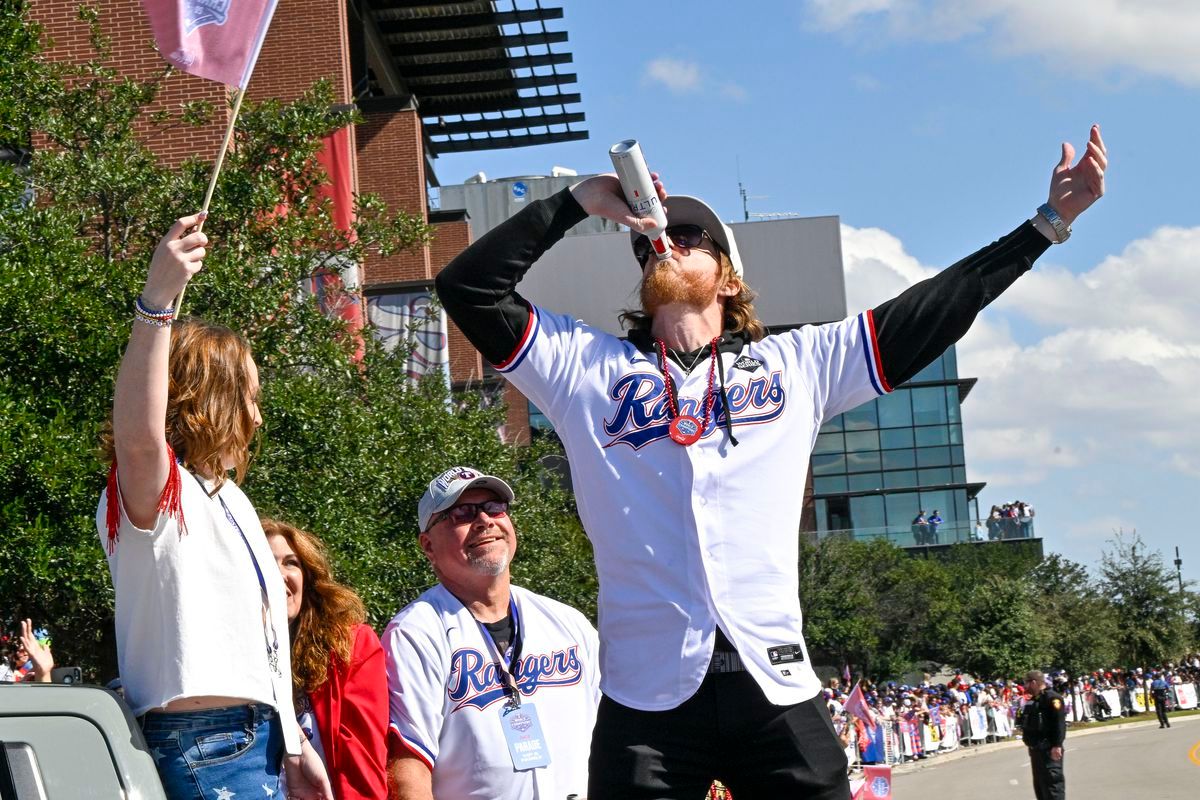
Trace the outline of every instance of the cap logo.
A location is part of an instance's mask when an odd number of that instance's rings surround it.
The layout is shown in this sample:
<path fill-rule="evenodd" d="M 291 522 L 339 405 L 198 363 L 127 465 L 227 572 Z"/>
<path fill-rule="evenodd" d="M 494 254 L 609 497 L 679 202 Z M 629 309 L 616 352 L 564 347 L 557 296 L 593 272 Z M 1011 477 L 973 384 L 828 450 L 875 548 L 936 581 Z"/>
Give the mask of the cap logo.
<path fill-rule="evenodd" d="M 452 483 L 462 480 L 474 480 L 478 475 L 473 471 L 468 469 L 455 467 L 445 472 L 435 480 L 435 486 L 439 492 L 446 492 Z"/>

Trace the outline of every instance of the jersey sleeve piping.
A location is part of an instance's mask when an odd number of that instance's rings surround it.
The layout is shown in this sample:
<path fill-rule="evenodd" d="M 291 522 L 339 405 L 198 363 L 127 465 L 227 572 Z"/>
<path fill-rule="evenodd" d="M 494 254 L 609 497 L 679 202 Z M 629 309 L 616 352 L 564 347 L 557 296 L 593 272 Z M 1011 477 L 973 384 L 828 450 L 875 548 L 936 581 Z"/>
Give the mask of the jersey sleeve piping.
<path fill-rule="evenodd" d="M 887 380 L 883 370 L 876 331 L 873 309 L 859 314 L 858 320 L 863 347 L 863 351 L 868 373 L 871 383 L 877 394 L 881 395 L 892 392 L 892 387 Z"/>
<path fill-rule="evenodd" d="M 397 725 L 392 721 L 390 728 L 397 738 L 397 741 L 402 745 L 414 756 L 421 760 L 432 771 L 436 762 L 436 758 L 431 751 L 418 741 L 408 737 L 401 733 Z"/>
<path fill-rule="evenodd" d="M 503 373 L 509 372 L 517 368 L 524 360 L 530 349 L 540 327 L 536 306 L 529 305 L 529 312 L 525 329 L 511 354 L 501 362 L 494 365 L 497 371 Z"/>

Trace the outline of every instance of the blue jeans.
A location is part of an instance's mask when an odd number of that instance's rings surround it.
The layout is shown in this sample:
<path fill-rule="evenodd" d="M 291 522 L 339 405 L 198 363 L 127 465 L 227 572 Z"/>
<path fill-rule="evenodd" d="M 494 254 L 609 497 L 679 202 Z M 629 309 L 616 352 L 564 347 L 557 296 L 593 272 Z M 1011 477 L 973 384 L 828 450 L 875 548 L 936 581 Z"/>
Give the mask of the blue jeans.
<path fill-rule="evenodd" d="M 279 792 L 281 759 L 283 752 L 282 728 L 275 709 L 262 703 L 180 713 L 149 713 L 140 718 L 143 733 L 169 800 L 229 800 L 233 798 L 271 798 Z"/>

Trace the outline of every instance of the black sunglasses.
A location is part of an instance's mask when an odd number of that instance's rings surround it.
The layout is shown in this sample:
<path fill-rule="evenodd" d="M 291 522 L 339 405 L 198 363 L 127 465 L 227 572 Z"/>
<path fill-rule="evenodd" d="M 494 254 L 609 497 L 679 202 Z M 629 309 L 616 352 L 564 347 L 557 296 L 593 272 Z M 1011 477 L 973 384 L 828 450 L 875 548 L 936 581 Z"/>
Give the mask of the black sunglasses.
<path fill-rule="evenodd" d="M 473 522 L 478 516 L 481 511 L 493 518 L 501 518 L 507 515 L 509 505 L 507 501 L 494 500 L 481 503 L 464 503 L 453 506 L 433 517 L 428 528 L 431 529 L 444 519 L 449 519 L 453 525 L 458 525 Z"/>
<path fill-rule="evenodd" d="M 699 246 L 705 237 L 712 238 L 705 229 L 693 224 L 681 224 L 665 228 L 665 233 L 675 245 L 690 249 Z M 652 248 L 648 237 L 641 235 L 634 240 L 633 247 L 635 258 L 644 267 L 651 254 Z"/>

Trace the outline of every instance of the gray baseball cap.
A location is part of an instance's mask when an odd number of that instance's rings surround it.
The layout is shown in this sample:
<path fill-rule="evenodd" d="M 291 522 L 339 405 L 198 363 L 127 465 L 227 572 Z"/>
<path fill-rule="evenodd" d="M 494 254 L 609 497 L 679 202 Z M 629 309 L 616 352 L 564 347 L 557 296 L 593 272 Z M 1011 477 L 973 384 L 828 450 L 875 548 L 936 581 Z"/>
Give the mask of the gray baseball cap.
<path fill-rule="evenodd" d="M 670 195 L 663 204 L 666 212 L 668 226 L 687 224 L 697 225 L 707 231 L 709 235 L 719 248 L 729 256 L 735 273 L 739 277 L 744 277 L 743 267 L 732 229 L 723 222 L 713 209 L 700 199 L 684 195 Z M 631 246 L 642 234 L 631 230 L 630 235 Z"/>
<path fill-rule="evenodd" d="M 430 482 L 418 505 L 419 532 L 424 532 L 429 529 L 432 518 L 437 514 L 455 505 L 461 495 L 470 489 L 479 488 L 490 490 L 500 498 L 510 503 L 516 498 L 510 486 L 501 479 L 484 473 L 471 467 L 457 466 L 444 471 Z"/>

